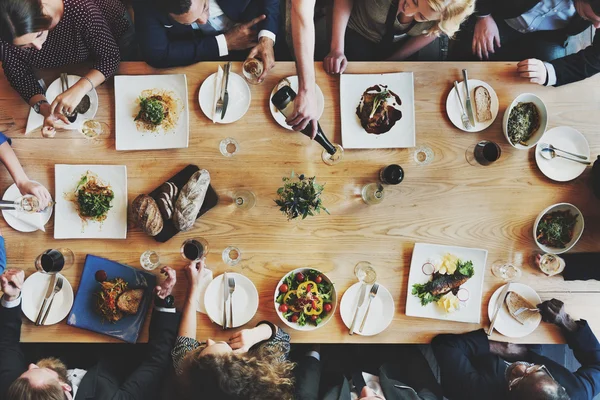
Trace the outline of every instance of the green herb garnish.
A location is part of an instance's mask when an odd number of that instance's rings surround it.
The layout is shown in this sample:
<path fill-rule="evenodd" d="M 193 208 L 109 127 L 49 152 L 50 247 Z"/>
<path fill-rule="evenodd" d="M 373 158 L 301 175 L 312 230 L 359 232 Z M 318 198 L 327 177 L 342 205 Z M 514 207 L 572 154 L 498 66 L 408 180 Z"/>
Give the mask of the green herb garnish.
<path fill-rule="evenodd" d="M 135 119 L 135 121 L 141 120 L 155 125 L 160 125 L 164 119 L 166 114 L 164 108 L 163 103 L 157 99 L 153 97 L 147 97 L 149 98 L 140 97 L 140 110 L 138 114 Z"/>

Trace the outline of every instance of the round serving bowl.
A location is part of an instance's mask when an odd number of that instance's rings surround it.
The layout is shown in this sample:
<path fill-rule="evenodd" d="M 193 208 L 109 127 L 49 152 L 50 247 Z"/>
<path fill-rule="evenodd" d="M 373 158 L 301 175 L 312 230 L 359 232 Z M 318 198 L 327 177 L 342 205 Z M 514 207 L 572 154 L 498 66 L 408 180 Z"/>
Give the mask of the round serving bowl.
<path fill-rule="evenodd" d="M 328 323 L 332 318 L 336 311 L 337 305 L 337 295 L 335 287 L 330 279 L 322 272 L 313 268 L 299 268 L 285 274 L 276 286 L 274 293 L 274 306 L 277 314 L 283 323 L 293 329 L 301 331 L 311 331 L 320 328 Z M 316 326 L 310 323 L 303 326 L 301 326 L 296 322 L 291 322 L 284 317 L 282 312 L 278 311 L 281 304 L 276 302 L 279 292 L 280 286 L 284 283 L 287 276 L 292 275 L 294 280 L 298 273 L 301 273 L 309 277 L 310 271 L 314 271 L 320 275 L 325 283 L 326 282 L 332 285 L 332 310 L 325 316 L 320 324 Z"/>
<path fill-rule="evenodd" d="M 571 249 L 579 240 L 584 230 L 584 220 L 583 215 L 577 207 L 569 203 L 557 203 L 546 208 L 537 216 L 533 228 L 533 237 L 538 247 L 546 253 L 561 254 Z M 537 231 L 539 223 L 543 216 L 549 213 L 555 212 L 556 211 L 570 211 L 572 214 L 577 215 L 577 220 L 574 227 L 572 239 L 568 242 L 564 248 L 560 248 L 550 247 L 539 242 L 537 238 Z"/>
<path fill-rule="evenodd" d="M 523 93 L 516 97 L 505 111 L 504 113 L 502 126 L 505 137 L 509 144 L 515 148 L 525 150 L 532 148 L 539 142 L 546 130 L 548 119 L 547 109 L 545 103 L 536 95 L 529 93 Z M 526 146 L 518 143 L 517 144 L 513 144 L 508 135 L 508 122 L 510 114 L 515 106 L 520 103 L 530 103 L 528 102 L 534 103 L 539 112 L 540 120 L 539 126 L 528 141 Z"/>

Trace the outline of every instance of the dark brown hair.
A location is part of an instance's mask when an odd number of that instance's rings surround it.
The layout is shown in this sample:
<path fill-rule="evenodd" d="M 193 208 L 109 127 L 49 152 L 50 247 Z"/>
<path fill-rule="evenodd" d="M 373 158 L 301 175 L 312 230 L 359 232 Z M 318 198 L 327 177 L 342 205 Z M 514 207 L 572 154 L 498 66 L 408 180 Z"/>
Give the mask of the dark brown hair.
<path fill-rule="evenodd" d="M 47 30 L 51 27 L 52 18 L 44 14 L 41 0 L 0 0 L 0 38 L 11 44 L 15 38 L 28 34 Z"/>

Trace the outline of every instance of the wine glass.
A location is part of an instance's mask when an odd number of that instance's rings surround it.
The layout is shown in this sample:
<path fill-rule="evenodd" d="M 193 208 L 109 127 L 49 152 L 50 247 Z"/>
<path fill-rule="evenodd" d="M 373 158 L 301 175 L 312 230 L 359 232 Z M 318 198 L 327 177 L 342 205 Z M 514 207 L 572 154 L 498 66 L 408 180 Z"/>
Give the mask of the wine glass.
<path fill-rule="evenodd" d="M 334 165 L 339 163 L 342 159 L 344 154 L 344 150 L 341 145 L 337 144 L 332 145 L 336 148 L 336 152 L 330 155 L 328 151 L 324 149 L 321 156 L 323 162 L 328 165 Z"/>
<path fill-rule="evenodd" d="M 256 84 L 260 84 L 259 78 L 262 74 L 264 70 L 264 65 L 262 61 L 258 59 L 254 58 L 249 58 L 244 61 L 242 68 L 242 72 L 245 79 L 248 83 L 256 85 Z"/>
<path fill-rule="evenodd" d="M 541 256 L 538 261 L 536 257 L 536 263 L 542 272 L 549 276 L 557 275 L 563 271 L 565 266 L 565 260 L 555 254 L 547 253 Z"/>
<path fill-rule="evenodd" d="M 497 261 L 493 263 L 491 268 L 492 274 L 498 278 L 502 279 L 504 281 L 512 281 L 517 279 L 521 277 L 522 273 L 521 269 L 509 262 Z"/>
<path fill-rule="evenodd" d="M 241 260 L 241 252 L 238 247 L 230 246 L 226 248 L 225 248 L 223 252 L 222 253 L 222 258 L 225 263 L 229 266 L 234 266 L 238 264 Z"/>
<path fill-rule="evenodd" d="M 189 239 L 183 242 L 181 247 L 180 252 L 183 258 L 190 261 L 196 261 L 201 259 L 207 255 L 209 248 L 208 243 L 205 239 L 201 238 L 194 239 Z"/>
<path fill-rule="evenodd" d="M 421 146 L 414 151 L 414 158 L 415 162 L 419 165 L 427 165 L 431 163 L 434 159 L 434 153 L 432 149 L 426 146 Z"/>
<path fill-rule="evenodd" d="M 487 166 L 491 164 L 499 159 L 501 155 L 501 149 L 499 145 L 494 142 L 483 140 L 474 145 L 471 145 L 467 150 L 465 156 L 468 163 L 474 166 L 480 165 Z"/>
<path fill-rule="evenodd" d="M 219 149 L 222 155 L 227 157 L 231 157 L 235 155 L 238 151 L 239 149 L 239 145 L 237 141 L 234 139 L 229 137 L 222 140 L 219 145 Z"/>
<path fill-rule="evenodd" d="M 362 188 L 361 195 L 364 202 L 369 205 L 373 205 L 378 204 L 382 202 L 384 198 L 384 187 L 378 182 L 372 183 L 366 185 Z"/>
<path fill-rule="evenodd" d="M 237 190 L 233 195 L 233 200 L 236 207 L 242 210 L 246 210 L 246 211 L 251 209 L 255 206 L 256 202 L 256 195 L 252 191 L 246 190 Z"/>
<path fill-rule="evenodd" d="M 160 266 L 160 258 L 157 252 L 156 252 L 152 250 L 146 250 L 140 257 L 140 263 L 143 268 L 150 271 L 155 269 Z"/>
<path fill-rule="evenodd" d="M 370 262 L 364 261 L 360 261 L 362 262 L 357 263 L 354 270 L 354 274 L 359 281 L 365 284 L 374 284 L 377 278 L 377 275 Z"/>
<path fill-rule="evenodd" d="M 71 267 L 74 262 L 74 254 L 69 248 L 61 248 L 57 249 L 50 249 L 46 250 L 35 259 L 35 266 L 38 271 L 45 274 L 55 274 Z"/>
<path fill-rule="evenodd" d="M 109 135 L 110 131 L 109 127 L 106 123 L 91 119 L 85 119 L 79 124 L 78 131 L 87 139 L 95 139 L 103 135 Z"/>

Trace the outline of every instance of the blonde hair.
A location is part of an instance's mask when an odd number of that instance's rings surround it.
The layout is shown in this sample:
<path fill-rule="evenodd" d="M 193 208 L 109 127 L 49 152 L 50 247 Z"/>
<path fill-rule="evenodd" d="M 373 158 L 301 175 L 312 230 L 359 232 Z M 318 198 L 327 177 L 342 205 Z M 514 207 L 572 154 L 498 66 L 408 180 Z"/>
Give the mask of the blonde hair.
<path fill-rule="evenodd" d="M 423 33 L 437 36 L 444 34 L 451 38 L 458 31 L 460 26 L 475 10 L 475 0 L 426 0 L 428 4 L 435 12 L 440 13 L 439 21 L 435 21 L 434 25 Z"/>

